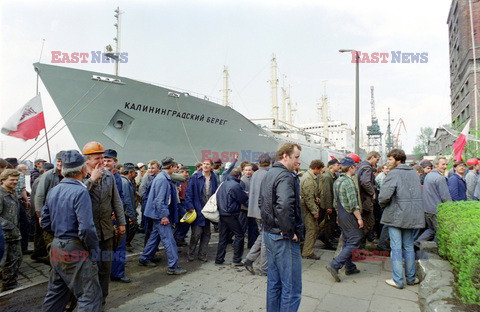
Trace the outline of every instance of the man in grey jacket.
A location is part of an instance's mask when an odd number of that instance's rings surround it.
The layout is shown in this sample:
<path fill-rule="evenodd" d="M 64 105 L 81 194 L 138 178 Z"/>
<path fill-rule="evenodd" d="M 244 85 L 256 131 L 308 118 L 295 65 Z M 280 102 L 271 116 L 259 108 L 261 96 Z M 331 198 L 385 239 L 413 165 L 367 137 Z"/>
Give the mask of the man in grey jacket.
<path fill-rule="evenodd" d="M 467 161 L 468 169 L 469 169 L 465 176 L 466 185 L 467 189 L 466 192 L 467 200 L 471 199 L 478 176 L 478 172 L 480 171 L 480 163 L 478 159 L 476 158 L 472 158 Z"/>
<path fill-rule="evenodd" d="M 260 186 L 267 173 L 269 167 L 271 163 L 271 157 L 267 152 L 259 156 L 259 169 L 252 176 L 250 182 L 250 188 L 248 208 L 248 217 L 255 218 L 258 226 L 259 234 L 256 240 L 245 259 L 241 261 L 250 273 L 255 274 L 253 267 L 253 263 L 260 255 L 260 268 L 257 273 L 260 275 L 267 275 L 268 263 L 265 244 L 263 240 L 263 225 L 261 217 L 261 213 L 258 201 L 260 193 Z"/>
<path fill-rule="evenodd" d="M 438 223 L 436 218 L 438 205 L 444 202 L 452 200 L 447 184 L 447 180 L 443 174 L 444 174 L 447 167 L 447 159 L 442 156 L 436 158 L 433 163 L 434 168 L 425 178 L 424 182 L 423 197 L 425 216 L 426 224 L 426 228 L 422 235 L 415 241 L 415 245 L 419 246 L 421 241 L 427 241 L 436 240 L 436 234 Z"/>
<path fill-rule="evenodd" d="M 414 229 L 419 229 L 424 227 L 425 220 L 423 210 L 422 189 L 417 173 L 409 166 L 405 164 L 406 156 L 403 150 L 399 149 L 393 149 L 387 155 L 388 159 L 387 161 L 391 169 L 385 179 L 383 183 L 379 197 L 379 204 L 384 210 L 382 216 L 381 223 L 388 226 L 391 244 L 391 253 L 392 271 L 393 279 L 385 280 L 388 285 L 398 288 L 404 288 L 403 260 L 405 260 L 405 275 L 407 284 L 412 285 L 416 284 L 420 281 L 414 277 L 416 268 L 414 247 L 413 243 L 414 239 L 413 235 Z"/>
<path fill-rule="evenodd" d="M 35 191 L 33 198 L 36 216 L 39 220 L 41 213 L 41 211 L 46 201 L 47 195 L 50 190 L 54 187 L 58 185 L 63 178 L 61 173 L 62 167 L 62 162 L 61 158 L 65 151 L 61 151 L 56 154 L 56 167 L 46 172 L 38 178 L 39 180 L 38 185 Z M 53 235 L 45 231 L 38 225 L 39 231 L 35 236 L 37 237 L 37 243 L 40 239 L 40 236 L 42 236 L 43 244 L 40 244 L 40 248 L 42 245 L 44 250 L 38 250 L 38 247 L 34 250 L 35 254 L 47 254 L 47 262 L 49 262 L 48 257 L 49 259 L 48 251 L 53 240 Z"/>
<path fill-rule="evenodd" d="M 35 206 L 36 214 L 39 219 L 41 211 L 45 203 L 48 191 L 55 186 L 59 184 L 59 183 L 63 177 L 61 174 L 62 166 L 62 162 L 61 158 L 64 152 L 65 151 L 61 151 L 56 154 L 56 168 L 53 169 L 46 172 L 39 178 L 40 180 L 35 194 L 34 201 Z"/>
<path fill-rule="evenodd" d="M 392 268 L 392 272 L 393 278 L 385 281 L 388 285 L 398 288 L 404 288 L 403 271 L 403 260 L 405 260 L 405 275 L 408 285 L 418 284 L 419 280 L 415 278 L 415 252 L 413 248 L 413 233 L 414 229 L 421 229 L 425 224 L 425 218 L 423 212 L 422 187 L 416 172 L 409 166 L 405 165 L 406 156 L 403 150 L 395 148 L 388 153 L 388 163 L 391 169 L 384 181 L 378 199 L 380 206 L 384 208 L 381 223 L 387 226 L 390 237 Z"/>
<path fill-rule="evenodd" d="M 124 234 L 126 221 L 122 202 L 113 175 L 107 170 L 103 168 L 103 156 L 104 150 L 102 145 L 97 142 L 88 142 L 83 149 L 83 153 L 87 158 L 87 177 L 83 180 L 91 196 L 93 217 L 99 241 L 99 247 L 101 251 L 101 259 L 98 259 L 98 272 L 103 298 L 102 305 L 104 305 L 107 297 L 112 263 L 113 240 L 114 230 L 112 220 L 112 214 L 116 221 L 120 234 Z"/>

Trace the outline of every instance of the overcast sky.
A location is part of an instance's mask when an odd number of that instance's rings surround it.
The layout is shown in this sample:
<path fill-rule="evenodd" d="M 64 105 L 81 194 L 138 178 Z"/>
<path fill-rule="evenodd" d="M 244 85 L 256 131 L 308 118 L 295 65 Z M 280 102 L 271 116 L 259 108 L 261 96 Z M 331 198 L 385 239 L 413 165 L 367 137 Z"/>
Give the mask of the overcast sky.
<path fill-rule="evenodd" d="M 128 63 L 120 64 L 120 76 L 181 88 L 221 99 L 223 66 L 228 65 L 230 76 L 231 101 L 235 109 L 249 118 L 271 117 L 270 64 L 272 53 L 276 54 L 280 84 L 291 85 L 291 101 L 298 103 L 297 123 L 316 122 L 316 102 L 322 96 L 324 80 L 330 101 L 330 118 L 346 122 L 354 129 L 355 64 L 351 63 L 351 53 L 339 53 L 338 49 L 354 49 L 369 53 L 389 53 L 388 63 L 360 63 L 360 117 L 364 135 L 370 122 L 370 85 L 375 87 L 376 114 L 380 122 L 382 133 L 386 131 L 387 110 L 390 106 L 394 126 L 401 117 L 405 123 L 408 133 L 401 132 L 400 139 L 406 152 L 411 152 L 421 127 L 436 127 L 450 122 L 450 103 L 447 17 L 450 5 L 449 0 L 403 1 L 244 0 L 240 1 L 201 0 L 189 1 L 51 1 L 2 0 L 0 4 L 0 124 L 4 123 L 17 109 L 35 95 L 36 77 L 31 63 L 38 62 L 43 38 L 45 43 L 41 61 L 50 65 L 52 58 L 51 51 L 80 52 L 103 51 L 107 44 L 114 46 L 115 28 L 114 9 L 119 5 L 122 12 L 121 50 L 128 53 Z M 20 156 L 33 144 L 33 140 L 27 142 L 1 135 L 0 157 Z M 40 82 L 47 129 L 59 120 L 60 116 L 48 93 Z M 428 53 L 428 63 L 391 63 L 391 50 L 407 53 Z M 66 128 L 51 141 L 52 152 L 68 148 L 78 148 Z M 113 64 L 89 64 L 60 64 L 64 66 L 109 73 L 113 73 Z M 47 157 L 46 147 L 30 158 Z"/>

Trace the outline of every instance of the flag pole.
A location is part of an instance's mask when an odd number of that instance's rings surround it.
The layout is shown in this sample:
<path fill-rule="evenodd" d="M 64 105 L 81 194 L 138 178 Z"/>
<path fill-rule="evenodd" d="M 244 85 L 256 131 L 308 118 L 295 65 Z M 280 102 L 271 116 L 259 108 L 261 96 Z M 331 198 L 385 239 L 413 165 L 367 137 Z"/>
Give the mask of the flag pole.
<path fill-rule="evenodd" d="M 476 57 L 475 36 L 473 20 L 472 0 L 471 2 L 470 0 L 469 5 L 470 24 L 471 32 L 471 37 L 473 62 L 474 84 L 474 99 L 475 111 L 474 109 L 475 115 L 475 135 L 478 136 L 479 134 L 479 129 L 478 125 L 479 121 L 478 116 L 477 92 L 477 72 Z M 476 142 L 476 149 L 478 149 L 478 142 Z"/>
<path fill-rule="evenodd" d="M 52 163 L 52 161 L 49 144 L 47 133 L 47 129 L 46 125 L 44 129 L 45 133 L 45 136 L 47 147 L 49 159 L 49 162 Z M 36 85 L 36 93 L 38 96 L 39 92 L 39 74 L 37 70 Z M 41 61 L 45 40 L 43 38 L 41 51 L 40 53 L 39 62 Z M 45 119 L 45 113 L 43 118 Z"/>

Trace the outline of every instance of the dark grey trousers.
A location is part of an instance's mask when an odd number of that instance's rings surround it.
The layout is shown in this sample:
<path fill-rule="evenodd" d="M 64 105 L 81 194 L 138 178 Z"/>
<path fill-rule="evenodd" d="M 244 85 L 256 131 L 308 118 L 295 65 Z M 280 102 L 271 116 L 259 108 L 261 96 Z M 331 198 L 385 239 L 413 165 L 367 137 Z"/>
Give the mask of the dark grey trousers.
<path fill-rule="evenodd" d="M 59 239 L 55 238 L 52 243 L 51 248 L 51 262 L 52 268 L 50 273 L 49 282 L 43 305 L 43 311 L 63 311 L 70 299 L 72 292 L 78 300 L 78 311 L 101 311 L 101 304 L 102 296 L 100 284 L 98 278 L 98 271 L 97 264 L 85 255 L 86 250 L 80 241 L 76 239 Z M 78 257 L 72 256 L 76 254 Z"/>
<path fill-rule="evenodd" d="M 417 239 L 414 243 L 418 248 L 420 246 L 420 242 L 425 241 L 430 241 L 435 240 L 433 241 L 437 242 L 436 234 L 438 225 L 438 222 L 435 214 L 425 213 L 426 228 L 422 234 Z"/>
<path fill-rule="evenodd" d="M 189 256 L 194 258 L 197 250 L 197 246 L 198 244 L 198 252 L 197 257 L 202 260 L 206 259 L 208 246 L 210 239 L 211 235 L 210 222 L 209 220 L 205 220 L 205 225 L 201 226 L 195 225 L 191 226 L 191 237 L 189 245 Z"/>
<path fill-rule="evenodd" d="M 108 295 L 109 289 L 109 285 L 112 263 L 113 239 L 114 238 L 109 239 L 100 241 L 99 246 L 102 253 L 101 259 L 97 259 L 98 269 L 98 275 L 103 297 L 102 304 L 105 304 Z"/>

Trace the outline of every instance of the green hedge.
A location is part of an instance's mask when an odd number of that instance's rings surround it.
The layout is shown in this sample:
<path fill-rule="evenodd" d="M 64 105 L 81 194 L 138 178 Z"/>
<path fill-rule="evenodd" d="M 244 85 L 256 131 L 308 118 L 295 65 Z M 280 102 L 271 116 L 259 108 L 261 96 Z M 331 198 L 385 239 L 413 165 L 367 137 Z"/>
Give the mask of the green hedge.
<path fill-rule="evenodd" d="M 456 296 L 466 303 L 480 304 L 480 202 L 474 201 L 462 201 L 460 202 L 449 202 L 439 205 L 437 219 L 439 224 L 437 234 L 440 252 L 447 257 L 451 264 L 456 278 L 455 284 L 457 291 Z"/>

